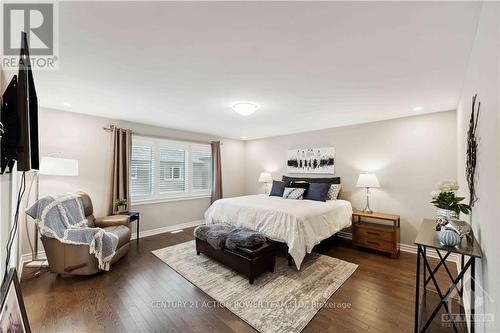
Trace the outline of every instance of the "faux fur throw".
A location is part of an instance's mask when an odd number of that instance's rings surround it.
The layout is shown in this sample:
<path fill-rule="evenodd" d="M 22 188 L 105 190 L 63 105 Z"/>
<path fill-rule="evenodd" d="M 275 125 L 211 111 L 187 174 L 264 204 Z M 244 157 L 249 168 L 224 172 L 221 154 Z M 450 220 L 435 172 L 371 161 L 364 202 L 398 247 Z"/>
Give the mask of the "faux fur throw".
<path fill-rule="evenodd" d="M 88 227 L 88 222 L 85 216 L 84 211 L 80 197 L 76 194 L 66 194 L 58 196 L 49 196 L 42 198 L 25 211 L 30 216 L 36 220 L 41 234 L 47 237 L 56 239 L 65 244 L 88 245 L 90 249 L 90 254 L 94 254 L 99 264 L 99 268 L 105 270 L 109 270 L 110 263 L 115 253 L 118 243 L 118 238 L 115 234 L 108 232 L 100 228 L 92 228 Z"/>
<path fill-rule="evenodd" d="M 210 225 L 201 225 L 194 229 L 194 236 L 199 239 L 208 242 L 213 248 L 218 249 L 226 248 L 235 249 L 238 247 L 242 247 L 251 248 L 262 244 L 266 242 L 266 237 L 260 233 L 249 229 L 236 227 L 220 224 L 214 224 Z"/>
<path fill-rule="evenodd" d="M 266 237 L 260 233 L 249 229 L 243 228 L 236 228 L 230 232 L 227 238 L 225 243 L 225 247 L 231 249 L 235 249 L 238 247 L 251 248 L 262 244 L 266 242 Z"/>

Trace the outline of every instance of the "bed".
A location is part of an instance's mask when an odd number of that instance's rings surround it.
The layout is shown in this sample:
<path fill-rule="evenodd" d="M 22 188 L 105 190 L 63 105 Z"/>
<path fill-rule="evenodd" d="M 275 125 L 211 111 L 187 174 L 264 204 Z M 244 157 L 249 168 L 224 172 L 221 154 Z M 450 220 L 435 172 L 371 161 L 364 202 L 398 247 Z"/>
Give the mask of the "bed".
<path fill-rule="evenodd" d="M 265 194 L 259 194 L 216 200 L 208 209 L 205 214 L 205 222 L 208 224 L 223 223 L 247 228 L 261 232 L 270 239 L 287 244 L 289 253 L 294 260 L 298 270 L 306 254 L 311 252 L 314 246 L 335 234 L 342 229 L 351 225 L 352 209 L 351 202 L 344 200 L 329 200 L 325 202 L 306 200 L 297 200 L 285 199 Z"/>

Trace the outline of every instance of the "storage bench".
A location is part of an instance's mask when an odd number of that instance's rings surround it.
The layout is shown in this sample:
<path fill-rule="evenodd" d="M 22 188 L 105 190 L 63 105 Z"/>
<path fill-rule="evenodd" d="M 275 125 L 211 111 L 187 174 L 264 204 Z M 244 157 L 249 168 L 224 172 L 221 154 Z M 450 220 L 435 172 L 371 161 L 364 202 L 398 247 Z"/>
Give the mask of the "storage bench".
<path fill-rule="evenodd" d="M 275 262 L 275 245 L 269 241 L 261 245 L 251 248 L 247 248 L 239 247 L 233 250 L 232 249 L 224 248 L 219 250 L 214 248 L 205 241 L 202 240 L 195 237 L 197 255 L 202 253 L 215 260 L 231 268 L 248 277 L 250 284 L 253 284 L 255 278 L 259 275 L 266 272 L 274 272 Z"/>

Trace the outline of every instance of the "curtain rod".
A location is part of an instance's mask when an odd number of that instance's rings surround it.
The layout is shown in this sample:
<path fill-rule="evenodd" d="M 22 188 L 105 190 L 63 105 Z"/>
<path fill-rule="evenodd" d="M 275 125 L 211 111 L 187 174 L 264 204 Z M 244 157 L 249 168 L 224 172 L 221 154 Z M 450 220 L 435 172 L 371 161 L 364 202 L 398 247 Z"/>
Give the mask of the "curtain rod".
<path fill-rule="evenodd" d="M 221 141 L 219 140 L 205 141 L 197 140 L 185 139 L 170 137 L 158 135 L 146 134 L 145 134 L 133 132 L 132 133 L 139 136 L 150 137 L 158 138 L 163 139 L 177 141 L 182 141 L 194 143 L 209 144 L 215 141 Z M 107 127 L 103 127 L 103 131 L 104 130 L 108 132 L 112 132 L 113 130 L 116 126 L 111 124 Z M 220 145 L 223 145 L 223 142 L 220 142 Z"/>

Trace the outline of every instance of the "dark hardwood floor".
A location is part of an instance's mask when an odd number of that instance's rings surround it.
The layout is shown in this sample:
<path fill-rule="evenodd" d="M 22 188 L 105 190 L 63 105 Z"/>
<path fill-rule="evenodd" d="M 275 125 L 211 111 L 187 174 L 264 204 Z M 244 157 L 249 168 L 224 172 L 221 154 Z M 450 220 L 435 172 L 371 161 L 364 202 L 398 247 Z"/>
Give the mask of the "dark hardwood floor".
<path fill-rule="evenodd" d="M 139 247 L 132 241 L 130 253 L 107 272 L 88 277 L 59 277 L 45 270 L 38 278 L 33 277 L 33 270 L 25 268 L 21 285 L 27 312 L 33 332 L 252 332 L 256 331 L 228 310 L 215 304 L 212 299 L 153 255 L 151 251 L 193 239 L 191 228 L 177 234 L 168 233 L 140 239 Z M 335 238 L 318 247 L 318 252 L 358 264 L 359 268 L 330 299 L 329 303 L 338 305 L 322 308 L 307 326 L 303 332 L 409 332 L 413 331 L 416 255 L 401 253 L 399 259 L 392 259 L 388 256 L 367 250 L 352 248 L 350 241 Z M 160 308 L 153 305 L 156 301 L 186 302 L 187 306 Z M 442 328 L 439 315 L 429 332 L 452 332 L 451 328 Z M 443 275 L 438 278 L 442 282 L 448 282 L 447 276 Z M 343 304 L 344 308 L 337 306 Z"/>

